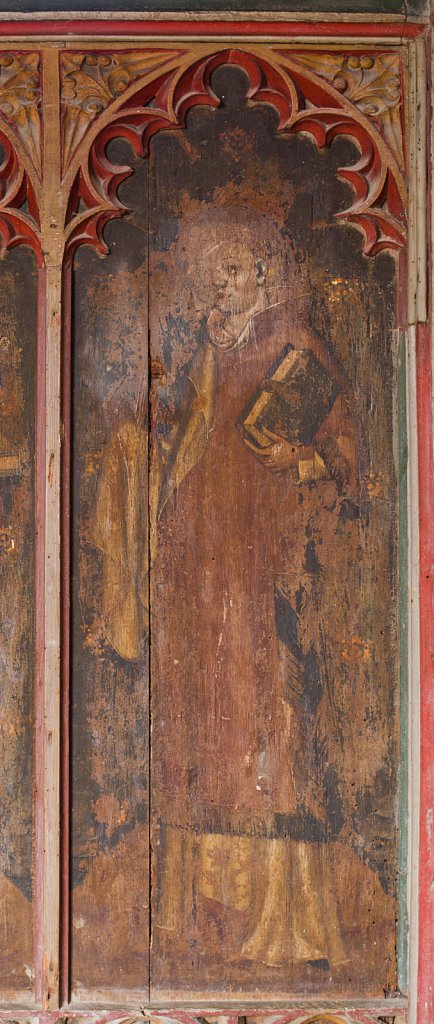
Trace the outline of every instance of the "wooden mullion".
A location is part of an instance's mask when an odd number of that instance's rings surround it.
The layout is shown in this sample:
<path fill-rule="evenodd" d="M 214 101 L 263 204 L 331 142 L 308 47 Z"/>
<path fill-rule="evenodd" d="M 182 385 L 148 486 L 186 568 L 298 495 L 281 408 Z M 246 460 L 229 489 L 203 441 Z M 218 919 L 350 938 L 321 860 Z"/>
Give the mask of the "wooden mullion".
<path fill-rule="evenodd" d="M 41 456 L 39 483 L 39 497 L 44 503 L 44 537 L 40 544 L 44 559 L 39 569 L 39 583 L 44 585 L 39 600 L 38 633 L 38 722 L 36 755 L 37 767 L 37 836 L 36 840 L 37 918 L 37 947 L 36 951 L 37 999 L 47 1009 L 55 1009 L 59 1004 L 60 844 L 60 736 L 61 714 L 60 672 L 61 630 L 60 610 L 61 574 L 60 549 L 61 361 L 62 275 L 63 239 L 62 222 L 60 215 L 60 129 L 58 55 L 56 48 L 44 52 L 42 62 L 43 90 L 43 196 L 41 214 L 42 247 L 45 255 L 45 268 L 41 273 L 40 301 L 45 312 L 44 322 L 45 377 L 44 382 L 45 416 L 44 426 L 45 448 Z M 43 609 L 39 605 L 43 596 Z"/>
<path fill-rule="evenodd" d="M 70 567 L 71 489 L 71 311 L 72 297 L 72 265 L 68 260 L 63 268 L 62 299 L 63 318 L 62 329 L 62 391 L 61 395 L 62 435 L 61 524 L 61 640 L 62 644 L 61 671 L 61 721 L 60 725 L 61 745 L 60 778 L 60 923 L 60 949 L 59 980 L 61 1006 L 69 1003 L 70 961 L 69 931 L 70 899 L 70 740 Z"/>

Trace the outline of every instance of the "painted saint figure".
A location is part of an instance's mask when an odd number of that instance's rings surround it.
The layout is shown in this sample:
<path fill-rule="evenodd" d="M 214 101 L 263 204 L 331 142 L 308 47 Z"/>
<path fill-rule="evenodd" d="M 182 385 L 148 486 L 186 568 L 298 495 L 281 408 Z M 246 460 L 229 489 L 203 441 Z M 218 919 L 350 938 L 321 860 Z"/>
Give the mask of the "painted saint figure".
<path fill-rule="evenodd" d="M 210 207 L 183 225 L 176 244 L 177 265 L 199 311 L 195 355 L 179 372 L 173 394 L 173 425 L 164 448 L 155 439 L 151 479 L 151 682 L 153 770 L 151 804 L 159 825 L 157 868 L 157 930 L 169 949 L 202 913 L 218 919 L 228 911 L 239 918 L 239 930 L 234 957 L 275 967 L 304 963 L 339 969 L 348 959 L 339 915 L 330 850 L 343 828 L 346 810 L 342 781 L 343 764 L 357 759 L 345 746 L 342 721 L 348 709 L 339 702 L 331 652 L 355 627 L 350 612 L 339 607 L 340 577 L 355 558 L 362 474 L 359 424 L 353 410 L 351 390 L 329 347 L 307 325 L 301 307 L 293 298 L 280 233 L 269 219 L 249 210 Z M 133 444 L 124 434 L 132 472 L 126 473 L 122 512 L 110 496 L 119 491 L 119 474 L 126 465 L 120 435 L 112 442 L 101 477 L 93 540 L 108 557 L 108 515 L 132 526 L 132 542 L 123 540 L 125 555 L 110 571 L 125 603 L 118 601 L 115 618 L 119 653 L 133 658 L 144 620 L 144 558 L 136 539 L 146 473 L 140 429 Z M 158 440 L 158 404 L 154 434 Z M 338 534 L 342 555 L 336 556 Z"/>
<path fill-rule="evenodd" d="M 293 960 L 342 962 L 345 958 L 331 888 L 326 896 L 327 919 L 304 913 L 303 933 L 293 925 L 297 915 L 294 892 L 306 893 L 306 886 L 326 886 L 319 861 L 320 843 L 333 829 L 326 800 L 338 802 L 338 793 L 325 792 L 324 774 L 304 732 L 309 716 L 319 735 L 310 744 L 325 743 L 331 720 L 312 637 L 299 635 L 300 610 L 310 599 L 323 554 L 316 546 L 339 513 L 340 502 L 356 484 L 356 431 L 343 382 L 329 352 L 307 327 L 294 301 L 283 297 L 278 233 L 269 220 L 251 212 L 222 208 L 199 216 L 182 230 L 177 247 L 185 278 L 208 309 L 196 355 L 186 370 L 175 419 L 179 428 L 169 451 L 161 491 L 153 596 L 156 618 L 153 647 L 155 747 L 159 752 L 154 780 L 154 800 L 164 823 L 203 833 L 209 891 L 218 902 L 218 868 L 213 892 L 212 866 L 218 864 L 220 836 L 246 837 L 245 858 L 258 859 L 253 840 L 265 849 L 265 873 L 271 876 L 245 936 L 241 956 L 276 964 Z M 308 353 L 333 389 L 327 410 L 312 437 L 297 443 L 258 423 L 255 437 L 244 429 L 245 410 L 284 352 Z M 306 419 L 314 419 L 321 395 L 316 394 Z M 253 888 L 251 865 L 245 869 L 244 887 Z M 226 879 L 226 899 L 230 902 L 231 881 Z M 292 906 L 281 908 L 288 894 Z"/>

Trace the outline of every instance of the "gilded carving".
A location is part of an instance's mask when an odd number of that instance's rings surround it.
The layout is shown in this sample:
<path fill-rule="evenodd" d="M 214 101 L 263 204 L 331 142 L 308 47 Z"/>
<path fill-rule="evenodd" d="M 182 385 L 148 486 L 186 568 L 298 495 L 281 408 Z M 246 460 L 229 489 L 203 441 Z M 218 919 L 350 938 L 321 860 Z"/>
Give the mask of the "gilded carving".
<path fill-rule="evenodd" d="M 115 54 L 94 52 L 86 53 L 67 52 L 61 55 L 61 86 L 63 121 L 63 165 L 66 170 L 73 155 L 92 122 L 108 107 L 110 103 L 122 95 L 134 81 L 164 65 L 173 54 L 173 50 L 148 49 L 138 52 L 122 51 Z"/>
<path fill-rule="evenodd" d="M 6 53 L 2 52 L 0 56 L 0 113 L 14 129 L 37 171 L 40 172 L 40 115 L 39 111 L 41 94 L 41 89 L 39 65 L 39 53 Z"/>
<path fill-rule="evenodd" d="M 398 55 L 392 54 L 327 54 L 311 52 L 297 54 L 297 59 L 331 84 L 335 90 L 352 103 L 362 114 L 378 123 L 387 142 L 400 164 L 403 165 L 403 150 L 400 111 L 401 96 L 400 59 Z"/>

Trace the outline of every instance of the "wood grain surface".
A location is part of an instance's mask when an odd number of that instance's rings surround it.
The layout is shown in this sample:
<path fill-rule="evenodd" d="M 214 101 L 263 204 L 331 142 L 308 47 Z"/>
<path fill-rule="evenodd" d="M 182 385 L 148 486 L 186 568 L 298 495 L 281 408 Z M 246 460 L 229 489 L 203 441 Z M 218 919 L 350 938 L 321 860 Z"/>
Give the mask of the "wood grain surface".
<path fill-rule="evenodd" d="M 32 835 L 33 824 L 34 634 L 34 533 L 35 523 L 34 500 L 36 300 L 35 269 L 32 254 L 21 249 L 0 267 L 0 658 L 1 670 L 0 745 L 0 813 L 1 817 L 0 870 L 0 988 L 7 991 L 31 991 L 33 972 L 33 936 L 32 913 L 33 876 Z"/>
<path fill-rule="evenodd" d="M 72 657 L 72 851 L 71 956 L 73 989 L 147 989 L 148 970 L 149 873 L 148 868 L 148 579 L 146 565 L 148 550 L 147 479 L 148 269 L 148 165 L 144 162 L 127 187 L 126 195 L 134 210 L 134 225 L 112 225 L 108 232 L 113 253 L 104 262 L 85 249 L 77 257 L 74 276 L 73 360 Z M 121 158 L 126 148 L 114 143 Z"/>

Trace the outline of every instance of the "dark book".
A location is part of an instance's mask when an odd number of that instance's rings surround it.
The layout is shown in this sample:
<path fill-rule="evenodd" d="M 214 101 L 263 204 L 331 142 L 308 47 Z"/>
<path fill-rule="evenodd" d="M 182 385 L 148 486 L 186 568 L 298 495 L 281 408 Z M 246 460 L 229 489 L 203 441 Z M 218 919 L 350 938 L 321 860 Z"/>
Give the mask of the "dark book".
<path fill-rule="evenodd" d="M 264 427 L 290 443 L 306 445 L 312 442 L 319 427 L 330 411 L 339 392 L 339 385 L 310 349 L 296 349 L 289 344 L 283 351 L 278 361 L 271 369 L 244 411 L 238 425 L 257 445 L 264 446 L 270 443 L 264 432 Z"/>

